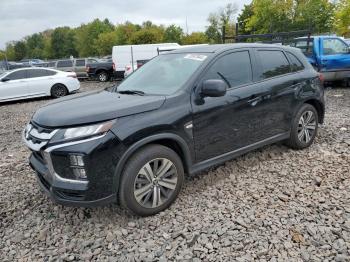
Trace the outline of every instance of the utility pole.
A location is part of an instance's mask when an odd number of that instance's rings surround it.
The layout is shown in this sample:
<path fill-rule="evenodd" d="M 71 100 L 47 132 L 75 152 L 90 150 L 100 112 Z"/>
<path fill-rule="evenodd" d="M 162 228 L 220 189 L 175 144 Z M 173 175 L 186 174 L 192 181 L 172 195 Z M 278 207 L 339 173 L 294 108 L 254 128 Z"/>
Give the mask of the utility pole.
<path fill-rule="evenodd" d="M 186 15 L 186 35 L 190 34 L 189 33 L 188 28 L 188 20 Z"/>

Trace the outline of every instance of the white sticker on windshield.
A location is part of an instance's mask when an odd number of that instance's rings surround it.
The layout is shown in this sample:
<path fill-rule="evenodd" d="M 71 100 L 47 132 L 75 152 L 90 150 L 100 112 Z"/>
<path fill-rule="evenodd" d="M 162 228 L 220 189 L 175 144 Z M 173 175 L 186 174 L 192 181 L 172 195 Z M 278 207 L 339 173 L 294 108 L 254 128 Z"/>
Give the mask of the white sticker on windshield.
<path fill-rule="evenodd" d="M 204 61 L 207 57 L 206 55 L 198 54 L 188 54 L 183 58 L 188 59 L 199 61 Z"/>

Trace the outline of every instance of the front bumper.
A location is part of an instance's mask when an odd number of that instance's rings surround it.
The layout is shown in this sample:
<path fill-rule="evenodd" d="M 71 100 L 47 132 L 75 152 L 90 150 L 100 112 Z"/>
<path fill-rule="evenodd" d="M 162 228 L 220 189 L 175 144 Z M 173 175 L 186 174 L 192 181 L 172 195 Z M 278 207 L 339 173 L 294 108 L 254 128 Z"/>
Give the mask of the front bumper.
<path fill-rule="evenodd" d="M 64 205 L 89 207 L 108 204 L 117 201 L 116 195 L 118 186 L 115 182 L 117 164 L 123 151 L 123 146 L 112 132 L 109 132 L 105 135 L 100 137 L 55 145 L 45 145 L 42 147 L 34 147 L 24 136 L 24 140 L 32 151 L 29 161 L 31 167 L 35 170 L 38 182 L 43 191 L 55 202 Z M 83 155 L 87 180 L 77 180 L 73 175 L 70 164 L 70 155 L 75 154 Z"/>
<path fill-rule="evenodd" d="M 38 183 L 44 193 L 54 202 L 63 205 L 70 206 L 89 207 L 93 207 L 102 205 L 106 205 L 110 203 L 115 202 L 116 198 L 115 194 L 110 194 L 112 195 L 100 199 L 87 201 L 83 200 L 86 195 L 85 190 L 74 190 L 66 189 L 71 187 L 71 185 L 63 183 L 59 185 L 55 185 L 49 182 L 49 177 L 52 177 L 52 175 L 49 171 L 44 164 L 40 163 L 32 154 L 29 160 L 31 168 L 36 171 L 36 175 Z"/>

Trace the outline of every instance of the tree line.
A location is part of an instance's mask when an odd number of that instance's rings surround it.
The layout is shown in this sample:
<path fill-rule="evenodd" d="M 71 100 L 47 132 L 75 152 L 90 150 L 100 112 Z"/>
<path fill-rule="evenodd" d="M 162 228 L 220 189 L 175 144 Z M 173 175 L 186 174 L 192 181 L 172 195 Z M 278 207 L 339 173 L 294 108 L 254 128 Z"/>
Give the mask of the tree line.
<path fill-rule="evenodd" d="M 0 58 L 6 53 L 8 60 L 19 60 L 27 58 L 55 59 L 73 56 L 78 57 L 101 56 L 109 55 L 114 45 L 159 43 L 164 42 L 174 42 L 182 44 L 221 43 L 223 35 L 234 36 L 237 22 L 239 34 L 249 34 L 283 32 L 310 29 L 314 34 L 329 33 L 336 33 L 342 36 L 350 36 L 350 0 L 333 1 L 329 0 L 253 0 L 251 4 L 245 5 L 241 13 L 236 17 L 238 10 L 235 4 L 229 4 L 210 14 L 207 19 L 208 23 L 205 32 L 193 32 L 189 34 L 185 34 L 182 28 L 174 24 L 169 26 L 157 25 L 149 21 L 139 24 L 128 22 L 115 25 L 107 19 L 103 20 L 98 19 L 75 28 L 61 27 L 30 35 L 19 41 L 8 42 L 4 51 L 0 50 Z M 222 31 L 225 25 L 225 32 Z"/>

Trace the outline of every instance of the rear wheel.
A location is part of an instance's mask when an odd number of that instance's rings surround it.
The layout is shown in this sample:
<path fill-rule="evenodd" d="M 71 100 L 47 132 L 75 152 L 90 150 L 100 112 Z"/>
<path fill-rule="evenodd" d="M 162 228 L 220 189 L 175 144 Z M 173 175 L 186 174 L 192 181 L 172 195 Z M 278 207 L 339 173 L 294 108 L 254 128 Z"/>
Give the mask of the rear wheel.
<path fill-rule="evenodd" d="M 158 145 L 151 145 L 142 149 L 138 152 L 128 161 L 124 170 L 120 186 L 119 195 L 120 202 L 122 206 L 132 213 L 141 216 L 147 216 L 156 214 L 169 207 L 176 199 L 181 189 L 184 178 L 184 169 L 180 158 L 174 151 L 164 146 Z"/>
<path fill-rule="evenodd" d="M 312 144 L 317 133 L 318 127 L 318 114 L 316 109 L 312 105 L 308 104 L 304 104 L 298 111 L 293 121 L 291 130 L 291 134 L 289 140 L 287 141 L 287 145 L 294 149 L 303 149 L 308 147 Z"/>
<path fill-rule="evenodd" d="M 57 98 L 62 97 L 68 94 L 68 91 L 65 85 L 61 84 L 58 84 L 54 85 L 51 89 L 51 95 L 53 98 Z"/>
<path fill-rule="evenodd" d="M 104 82 L 108 81 L 108 77 L 109 78 L 107 73 L 108 72 L 102 71 L 98 73 L 98 78 L 100 82 Z"/>

